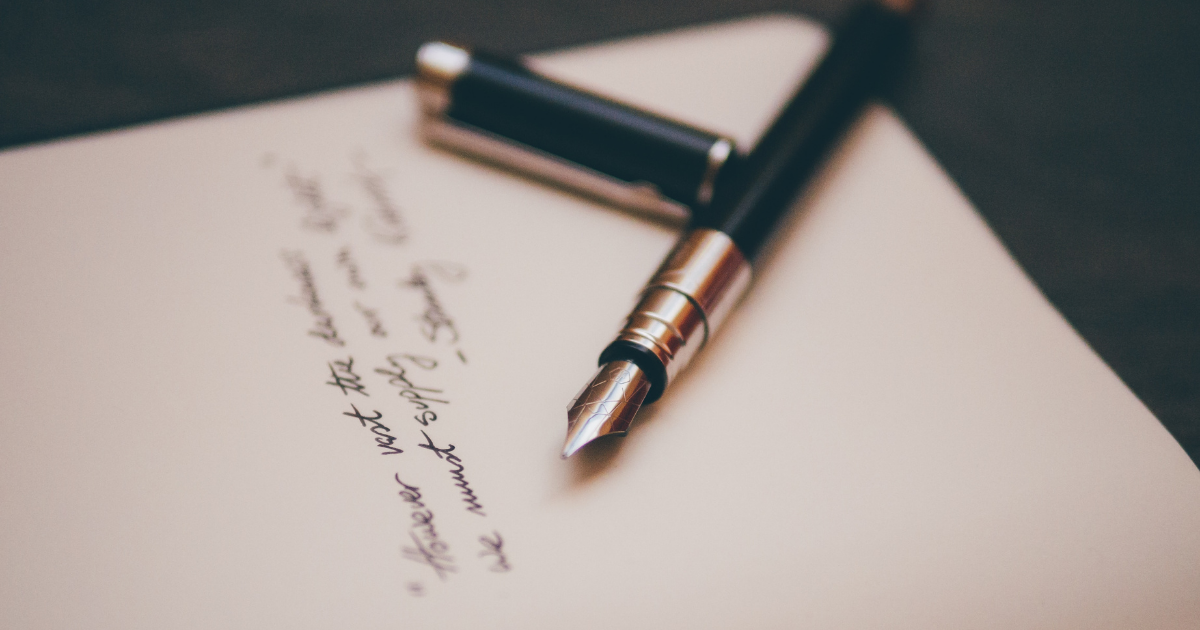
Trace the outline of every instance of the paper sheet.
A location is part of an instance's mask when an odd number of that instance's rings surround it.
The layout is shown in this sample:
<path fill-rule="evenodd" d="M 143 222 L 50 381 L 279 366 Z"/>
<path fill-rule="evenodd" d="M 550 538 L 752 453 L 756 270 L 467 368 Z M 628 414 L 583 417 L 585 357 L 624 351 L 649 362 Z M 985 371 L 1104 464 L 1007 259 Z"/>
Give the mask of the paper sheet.
<path fill-rule="evenodd" d="M 675 236 L 664 228 L 419 144 L 413 133 L 416 111 L 410 83 L 401 81 L 25 148 L 0 154 L 0 357 L 0 626 L 8 628 L 1194 628 L 1200 606 L 1200 474 L 1159 423 L 1038 293 L 953 184 L 897 118 L 881 106 L 870 109 L 792 215 L 757 274 L 756 287 L 706 353 L 662 400 L 646 410 L 629 437 L 578 460 L 560 461 L 566 406 Z M 810 22 L 776 15 L 565 52 L 541 61 L 546 70 L 746 139 L 754 137 L 824 45 L 825 34 Z"/>

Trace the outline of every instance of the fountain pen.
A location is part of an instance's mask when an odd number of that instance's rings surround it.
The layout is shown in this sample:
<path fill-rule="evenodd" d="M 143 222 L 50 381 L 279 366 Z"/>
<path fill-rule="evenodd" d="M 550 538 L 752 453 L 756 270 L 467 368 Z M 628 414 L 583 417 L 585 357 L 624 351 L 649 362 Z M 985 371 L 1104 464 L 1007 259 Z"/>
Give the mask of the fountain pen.
<path fill-rule="evenodd" d="M 640 407 L 657 400 L 712 336 L 750 285 L 753 260 L 800 190 L 896 62 L 907 38 L 914 1 L 876 0 L 857 6 L 837 31 L 828 52 L 743 161 L 716 184 L 708 212 L 695 215 L 683 235 L 641 293 L 640 299 L 614 340 L 600 354 L 598 372 L 569 405 L 567 438 L 561 455 L 566 458 L 601 436 L 626 433 Z"/>

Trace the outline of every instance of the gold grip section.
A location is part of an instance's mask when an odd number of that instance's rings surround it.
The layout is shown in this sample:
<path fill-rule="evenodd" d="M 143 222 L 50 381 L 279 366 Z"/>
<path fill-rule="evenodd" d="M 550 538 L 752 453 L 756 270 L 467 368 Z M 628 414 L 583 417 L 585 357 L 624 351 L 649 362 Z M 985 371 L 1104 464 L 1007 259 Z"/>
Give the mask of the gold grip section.
<path fill-rule="evenodd" d="M 617 338 L 646 348 L 660 360 L 666 371 L 668 383 L 687 365 L 695 354 L 715 332 L 736 303 L 748 288 L 751 278 L 751 266 L 729 237 L 720 231 L 699 228 L 685 235 L 649 283 Z"/>

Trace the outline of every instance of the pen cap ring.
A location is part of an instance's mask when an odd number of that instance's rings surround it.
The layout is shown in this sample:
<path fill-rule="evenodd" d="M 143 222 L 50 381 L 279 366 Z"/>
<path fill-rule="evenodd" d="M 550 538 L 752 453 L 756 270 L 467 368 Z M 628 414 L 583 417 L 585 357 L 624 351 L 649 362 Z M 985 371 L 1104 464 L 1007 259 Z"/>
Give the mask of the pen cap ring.
<path fill-rule="evenodd" d="M 668 383 L 676 376 L 715 332 L 748 287 L 751 279 L 750 265 L 732 240 L 722 232 L 709 229 L 697 229 L 686 234 L 652 278 L 616 340 L 605 353 L 610 359 L 621 358 L 641 363 L 652 359 L 661 364 L 662 371 L 643 368 L 648 373 L 660 372 Z M 621 348 L 637 348 L 624 358 Z M 658 392 L 667 386 L 665 382 L 654 389 Z"/>
<path fill-rule="evenodd" d="M 731 238 L 720 231 L 709 229 L 698 229 L 690 232 L 680 241 L 647 286 L 673 289 L 686 296 L 703 312 L 706 325 L 706 338 L 716 330 L 748 287 L 751 275 L 751 266 Z"/>

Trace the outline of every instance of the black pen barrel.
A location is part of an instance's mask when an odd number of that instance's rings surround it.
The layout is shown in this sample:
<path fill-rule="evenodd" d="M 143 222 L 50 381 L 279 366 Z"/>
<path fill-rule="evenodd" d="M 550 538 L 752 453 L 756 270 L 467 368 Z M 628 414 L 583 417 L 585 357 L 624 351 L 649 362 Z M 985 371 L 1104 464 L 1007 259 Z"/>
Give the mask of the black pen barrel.
<path fill-rule="evenodd" d="M 780 218 L 833 145 L 857 116 L 864 102 L 874 92 L 907 38 L 909 23 L 908 15 L 872 1 L 857 8 L 836 33 L 831 47 L 810 77 L 800 88 L 746 158 L 717 185 L 713 201 L 708 212 L 696 216 L 691 227 L 716 229 L 729 235 L 748 261 L 754 258 Z"/>

